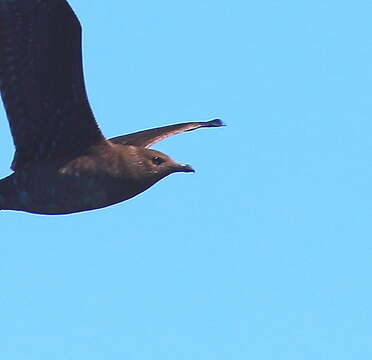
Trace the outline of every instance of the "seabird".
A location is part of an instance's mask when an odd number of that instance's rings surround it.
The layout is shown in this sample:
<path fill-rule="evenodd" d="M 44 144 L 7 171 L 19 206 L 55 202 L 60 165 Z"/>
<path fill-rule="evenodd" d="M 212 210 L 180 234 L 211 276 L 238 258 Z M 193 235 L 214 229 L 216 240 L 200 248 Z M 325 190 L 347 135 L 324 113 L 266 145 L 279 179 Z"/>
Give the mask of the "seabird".
<path fill-rule="evenodd" d="M 83 75 L 81 43 L 81 24 L 66 0 L 0 0 L 0 89 L 16 150 L 11 168 L 15 172 L 0 181 L 0 210 L 17 210 L 41 214 L 67 214 L 100 208 L 126 200 L 144 191 L 163 178 L 175 172 L 193 172 L 192 166 L 177 163 L 166 155 L 149 147 L 163 139 L 176 134 L 204 127 L 218 127 L 223 125 L 219 119 L 203 122 L 188 122 L 146 130 L 109 139 L 104 137 L 96 122 L 87 98 Z"/>

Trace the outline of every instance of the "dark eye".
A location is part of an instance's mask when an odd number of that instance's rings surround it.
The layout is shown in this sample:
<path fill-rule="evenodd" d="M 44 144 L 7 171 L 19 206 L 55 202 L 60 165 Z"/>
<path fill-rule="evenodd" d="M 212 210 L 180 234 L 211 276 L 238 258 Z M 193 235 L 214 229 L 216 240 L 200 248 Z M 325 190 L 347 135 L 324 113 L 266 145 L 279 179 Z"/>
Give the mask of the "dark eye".
<path fill-rule="evenodd" d="M 152 161 L 155 165 L 159 165 L 163 163 L 164 162 L 166 161 L 160 157 L 157 156 L 152 158 Z"/>

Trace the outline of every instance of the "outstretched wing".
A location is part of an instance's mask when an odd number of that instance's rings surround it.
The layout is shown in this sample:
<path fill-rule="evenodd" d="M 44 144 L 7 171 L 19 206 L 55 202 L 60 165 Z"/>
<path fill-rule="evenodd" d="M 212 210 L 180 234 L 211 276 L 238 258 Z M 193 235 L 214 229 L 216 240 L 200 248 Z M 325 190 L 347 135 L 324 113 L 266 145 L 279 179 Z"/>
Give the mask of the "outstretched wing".
<path fill-rule="evenodd" d="M 78 154 L 88 147 L 104 139 L 96 123 L 87 99 L 83 76 L 81 48 L 81 25 L 66 0 L 0 0 L 0 88 L 16 149 L 12 166 L 13 170 L 18 169 L 31 162 Z"/>
<path fill-rule="evenodd" d="M 127 145 L 131 145 L 143 147 L 147 148 L 156 143 L 168 137 L 187 131 L 189 131 L 204 127 L 219 127 L 224 125 L 220 119 L 215 119 L 210 121 L 204 122 L 191 122 L 183 123 L 161 127 L 137 132 L 109 139 L 110 142 L 118 144 Z"/>

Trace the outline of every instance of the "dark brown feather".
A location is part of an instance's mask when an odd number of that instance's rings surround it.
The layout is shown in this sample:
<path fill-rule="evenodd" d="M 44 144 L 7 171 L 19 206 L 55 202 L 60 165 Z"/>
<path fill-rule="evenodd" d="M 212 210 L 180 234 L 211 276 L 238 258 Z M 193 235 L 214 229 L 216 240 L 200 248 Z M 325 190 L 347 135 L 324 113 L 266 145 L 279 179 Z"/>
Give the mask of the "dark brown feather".
<path fill-rule="evenodd" d="M 88 102 L 83 77 L 81 46 L 81 29 L 79 21 L 65 0 L 0 0 L 0 89 L 14 140 L 16 151 L 12 166 L 15 172 L 0 181 L 0 209 L 19 210 L 42 214 L 66 214 L 105 207 L 128 199 L 144 191 L 163 178 L 173 173 L 194 171 L 190 165 L 179 164 L 163 153 L 147 148 L 160 140 L 179 133 L 205 127 L 218 127 L 224 125 L 217 119 L 205 122 L 193 122 L 172 125 L 138 132 L 105 140 L 96 123 Z"/>
<path fill-rule="evenodd" d="M 147 148 L 160 141 L 171 136 L 178 134 L 183 132 L 190 131 L 204 127 L 219 127 L 224 125 L 220 119 L 214 119 L 214 120 L 203 122 L 192 122 L 182 123 L 160 127 L 141 131 L 129 134 L 116 137 L 110 139 L 110 142 L 117 144 L 138 146 Z"/>
<path fill-rule="evenodd" d="M 0 88 L 16 149 L 12 170 L 18 170 L 30 162 L 78 155 L 90 146 L 103 140 L 104 138 L 97 125 L 88 102 L 83 77 L 81 46 L 81 29 L 79 21 L 65 0 L 0 0 Z"/>

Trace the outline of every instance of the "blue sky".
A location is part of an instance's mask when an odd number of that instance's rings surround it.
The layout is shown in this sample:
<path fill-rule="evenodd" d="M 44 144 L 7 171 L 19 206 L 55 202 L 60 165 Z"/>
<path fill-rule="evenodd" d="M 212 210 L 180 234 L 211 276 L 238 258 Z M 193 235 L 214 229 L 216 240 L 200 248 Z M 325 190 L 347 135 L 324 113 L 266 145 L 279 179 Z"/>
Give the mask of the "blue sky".
<path fill-rule="evenodd" d="M 179 122 L 222 118 L 229 126 L 219 129 L 204 129 L 174 137 L 154 146 L 179 161 L 193 164 L 196 174 L 173 174 L 133 200 L 104 209 L 75 215 L 51 217 L 1 211 L 0 272 L 0 354 L 6 360 L 127 359 L 192 360 L 301 359 L 370 359 L 372 355 L 372 203 L 372 58 L 371 1 L 204 1 L 113 1 L 106 2 L 70 0 L 84 28 L 84 66 L 90 100 L 101 129 L 108 136 Z M 0 115 L 0 173 L 7 176 L 13 148 L 3 108 Z"/>

